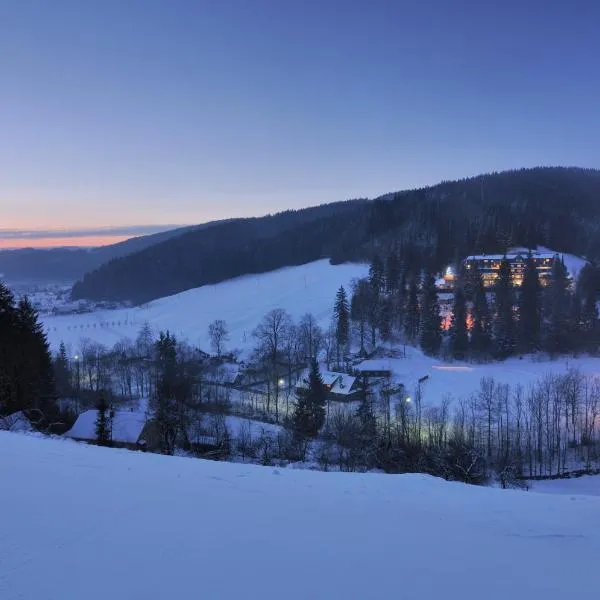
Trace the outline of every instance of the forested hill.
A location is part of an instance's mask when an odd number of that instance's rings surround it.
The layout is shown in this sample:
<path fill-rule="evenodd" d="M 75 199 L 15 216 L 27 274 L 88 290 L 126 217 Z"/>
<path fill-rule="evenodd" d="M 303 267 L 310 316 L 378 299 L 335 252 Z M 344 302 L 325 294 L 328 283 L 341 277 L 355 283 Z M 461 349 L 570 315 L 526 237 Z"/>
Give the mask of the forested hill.
<path fill-rule="evenodd" d="M 536 168 L 490 174 L 387 195 L 373 201 L 356 200 L 254 219 L 241 219 L 185 234 L 109 263 L 86 275 L 73 289 L 74 298 L 125 300 L 140 303 L 209 283 L 214 283 L 245 274 L 262 272 L 329 257 L 335 262 L 370 259 L 374 254 L 397 253 L 404 270 L 414 273 L 422 268 L 438 269 L 472 252 L 498 253 L 512 246 L 545 245 L 557 250 L 586 256 L 592 260 L 600 260 L 600 170 L 573 168 Z"/>

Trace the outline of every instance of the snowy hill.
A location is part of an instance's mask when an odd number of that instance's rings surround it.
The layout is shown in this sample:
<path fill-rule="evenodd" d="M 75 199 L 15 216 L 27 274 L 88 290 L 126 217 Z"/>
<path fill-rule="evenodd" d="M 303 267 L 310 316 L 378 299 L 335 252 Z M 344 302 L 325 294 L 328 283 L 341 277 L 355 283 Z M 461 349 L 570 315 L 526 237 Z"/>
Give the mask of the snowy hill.
<path fill-rule="evenodd" d="M 156 332 L 168 329 L 179 337 L 209 349 L 208 326 L 215 319 L 226 319 L 230 332 L 229 348 L 250 349 L 253 343 L 251 333 L 266 313 L 273 308 L 284 308 L 296 319 L 308 312 L 313 313 L 323 327 L 327 327 L 330 320 L 335 294 L 340 285 L 349 286 L 352 279 L 367 275 L 367 265 L 349 264 L 333 266 L 325 259 L 302 266 L 286 268 L 264 274 L 240 277 L 215 285 L 208 285 L 154 301 L 141 307 L 62 316 L 47 316 L 42 319 L 51 345 L 55 350 L 62 340 L 76 352 L 81 339 L 86 337 L 109 346 L 125 337 L 135 338 L 139 330 L 147 320 Z"/>
<path fill-rule="evenodd" d="M 289 600 L 312 598 L 355 600 L 423 599 L 556 600 L 593 597 L 600 586 L 597 558 L 600 554 L 600 498 L 512 492 L 449 483 L 426 476 L 362 475 L 285 470 L 176 458 L 86 446 L 68 442 L 0 432 L 0 512 L 3 516 L 0 538 L 0 597 L 4 600 L 75 600 L 201 598 L 225 600 L 285 598 Z"/>

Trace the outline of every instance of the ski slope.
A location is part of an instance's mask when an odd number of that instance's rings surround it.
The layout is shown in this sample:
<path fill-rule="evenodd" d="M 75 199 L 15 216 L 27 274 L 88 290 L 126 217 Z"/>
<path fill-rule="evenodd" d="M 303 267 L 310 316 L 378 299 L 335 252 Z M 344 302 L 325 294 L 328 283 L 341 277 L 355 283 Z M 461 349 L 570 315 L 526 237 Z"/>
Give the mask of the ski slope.
<path fill-rule="evenodd" d="M 558 600 L 595 597 L 600 587 L 600 498 L 541 494 L 472 487 L 418 475 L 343 474 L 300 471 L 168 457 L 87 446 L 69 442 L 0 431 L 0 515 L 0 599 L 5 600 L 112 600 L 181 598 L 287 600 L 324 599 L 365 600 L 415 599 Z"/>
<path fill-rule="evenodd" d="M 284 308 L 298 321 L 305 313 L 312 313 L 323 327 L 329 326 L 336 292 L 342 284 L 349 289 L 352 279 L 365 276 L 368 271 L 367 265 L 355 264 L 331 265 L 327 259 L 304 265 L 286 268 L 264 274 L 244 276 L 213 285 L 208 285 L 154 301 L 141 307 L 61 316 L 49 316 L 41 318 L 52 348 L 57 349 L 62 340 L 70 348 L 73 354 L 77 352 L 82 338 L 89 338 L 110 347 L 120 340 L 127 337 L 134 339 L 145 322 L 150 324 L 155 333 L 168 329 L 179 337 L 209 351 L 208 325 L 216 319 L 225 319 L 231 332 L 227 348 L 250 349 L 254 342 L 251 333 L 267 312 L 275 308 Z"/>

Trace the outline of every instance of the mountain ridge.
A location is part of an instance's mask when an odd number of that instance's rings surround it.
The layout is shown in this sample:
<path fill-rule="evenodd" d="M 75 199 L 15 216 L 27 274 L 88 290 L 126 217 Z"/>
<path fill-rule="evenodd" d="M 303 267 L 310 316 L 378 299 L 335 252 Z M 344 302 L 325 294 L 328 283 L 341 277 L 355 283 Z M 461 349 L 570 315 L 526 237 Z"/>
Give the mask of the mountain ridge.
<path fill-rule="evenodd" d="M 515 245 L 532 247 L 542 245 L 593 259 L 600 257 L 600 170 L 571 167 L 538 167 L 485 174 L 380 196 L 373 200 L 355 200 L 224 223 L 203 231 L 191 231 L 122 258 L 118 258 L 85 275 L 73 288 L 73 298 L 128 301 L 139 304 L 161 297 L 245 274 L 258 273 L 326 258 L 335 263 L 368 260 L 375 254 L 397 253 L 406 276 L 414 276 L 423 269 L 437 270 L 473 252 L 497 253 Z"/>

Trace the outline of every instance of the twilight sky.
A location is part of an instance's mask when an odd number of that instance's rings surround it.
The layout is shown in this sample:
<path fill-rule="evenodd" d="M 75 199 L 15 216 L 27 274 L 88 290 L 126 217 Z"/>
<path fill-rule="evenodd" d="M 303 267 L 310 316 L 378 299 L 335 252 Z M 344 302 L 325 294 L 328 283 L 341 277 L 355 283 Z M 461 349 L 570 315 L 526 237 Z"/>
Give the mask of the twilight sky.
<path fill-rule="evenodd" d="M 125 236 L 126 227 L 196 223 L 223 217 L 252 215 L 402 189 L 493 170 L 536 165 L 600 166 L 600 7 L 598 2 L 441 0 L 0 0 L 0 247 L 52 243 L 59 239 L 104 241 Z"/>

